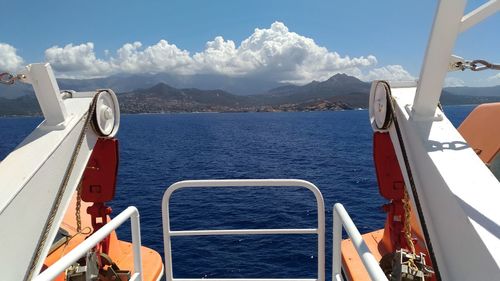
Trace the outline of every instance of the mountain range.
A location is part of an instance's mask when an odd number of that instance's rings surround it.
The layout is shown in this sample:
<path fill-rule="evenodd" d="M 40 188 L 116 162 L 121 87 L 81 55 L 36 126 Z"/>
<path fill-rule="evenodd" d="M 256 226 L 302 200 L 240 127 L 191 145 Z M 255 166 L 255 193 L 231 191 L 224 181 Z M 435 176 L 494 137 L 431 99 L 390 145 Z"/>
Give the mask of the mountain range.
<path fill-rule="evenodd" d="M 220 75 L 199 74 L 195 75 L 174 75 L 162 73 L 156 74 L 123 74 L 115 75 L 103 78 L 81 79 L 58 78 L 57 80 L 61 90 L 67 90 L 84 91 L 102 88 L 107 88 L 112 89 L 116 92 L 127 92 L 139 89 L 143 89 L 152 87 L 160 83 L 164 83 L 176 88 L 195 88 L 203 90 L 223 89 L 236 95 L 248 95 L 264 93 L 269 89 L 285 85 L 285 84 L 274 81 L 249 77 L 232 77 Z M 21 83 L 6 88 L 0 85 L 0 97 L 9 98 L 15 98 L 32 92 L 31 86 Z"/>
<path fill-rule="evenodd" d="M 176 87 L 162 81 L 169 75 L 133 76 L 118 76 L 85 80 L 65 79 L 58 79 L 61 89 L 72 89 L 78 91 L 102 88 L 112 88 L 117 92 L 122 113 L 193 112 L 235 112 L 258 111 L 297 111 L 340 110 L 367 107 L 370 84 L 345 74 L 337 74 L 324 81 L 313 81 L 305 85 L 284 85 L 270 82 L 266 85 L 275 85 L 269 90 L 264 90 L 265 86 L 254 81 L 241 78 L 230 79 L 223 83 L 214 79 L 213 85 L 224 86 L 219 89 L 201 89 L 197 87 Z M 18 84 L 14 87 L 0 86 L 0 115 L 35 115 L 40 113 L 36 100 L 29 85 Z M 445 88 L 440 102 L 445 105 L 474 104 L 489 102 L 500 101 L 500 86 L 476 88 L 463 87 Z M 251 84 L 259 84 L 252 87 L 254 94 L 249 94 L 250 90 L 234 94 L 228 90 L 228 85 L 232 85 L 237 89 L 246 83 Z M 178 82 L 182 79 L 177 77 L 176 84 L 190 83 L 197 80 L 190 76 L 191 82 Z M 204 79 L 199 78 L 198 84 Z"/>

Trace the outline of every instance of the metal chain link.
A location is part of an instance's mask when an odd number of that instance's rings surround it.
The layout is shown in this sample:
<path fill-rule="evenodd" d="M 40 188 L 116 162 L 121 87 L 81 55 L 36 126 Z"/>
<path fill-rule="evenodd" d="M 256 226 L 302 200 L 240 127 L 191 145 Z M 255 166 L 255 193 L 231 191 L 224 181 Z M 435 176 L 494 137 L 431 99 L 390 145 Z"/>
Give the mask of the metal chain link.
<path fill-rule="evenodd" d="M 82 198 L 81 200 L 82 188 L 82 183 L 80 180 L 80 182 L 77 189 L 77 200 L 75 209 L 75 213 L 77 226 L 77 231 L 78 233 L 81 232 L 81 211 L 80 213 L 81 208 L 81 204 Z"/>
<path fill-rule="evenodd" d="M 410 201 L 408 196 L 408 192 L 405 190 L 404 194 L 403 203 L 405 219 L 404 228 L 405 237 L 408 247 L 410 247 L 410 251 L 414 254 L 415 254 L 415 248 L 411 235 L 411 210 Z"/>
<path fill-rule="evenodd" d="M 405 219 L 404 228 L 404 232 L 407 244 L 413 256 L 416 256 L 416 252 L 414 243 L 412 239 L 411 230 L 411 210 L 410 201 L 408 193 L 405 188 L 404 194 L 404 198 L 402 199 L 403 203 Z M 418 268 L 413 257 L 408 259 L 407 264 L 412 270 L 417 271 L 418 271 Z"/>
<path fill-rule="evenodd" d="M 4 72 L 0 73 L 0 84 L 11 85 L 15 83 L 17 79 L 18 80 L 25 79 L 26 77 L 26 76 L 22 74 L 19 74 L 15 75 L 7 72 Z"/>
<path fill-rule="evenodd" d="M 457 62 L 455 65 L 457 68 L 463 71 L 467 69 L 471 70 L 472 71 L 482 71 L 487 69 L 496 70 L 500 70 L 500 64 L 497 64 L 491 63 L 485 60 L 478 59 L 478 60 L 469 61 L 461 62 Z"/>

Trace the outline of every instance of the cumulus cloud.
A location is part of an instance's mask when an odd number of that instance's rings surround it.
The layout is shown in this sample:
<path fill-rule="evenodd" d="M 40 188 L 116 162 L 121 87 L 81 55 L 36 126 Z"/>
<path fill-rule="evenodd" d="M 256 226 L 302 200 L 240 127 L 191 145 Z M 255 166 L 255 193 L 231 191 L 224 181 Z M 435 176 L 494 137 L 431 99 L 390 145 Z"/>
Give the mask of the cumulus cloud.
<path fill-rule="evenodd" d="M 105 51 L 105 59 L 100 59 L 96 57 L 93 42 L 77 45 L 69 44 L 63 47 L 55 46 L 46 50 L 45 55 L 47 61 L 51 63 L 56 71 L 63 76 L 104 76 L 116 73 L 151 73 L 164 72 L 174 74 L 219 74 L 231 76 L 264 76 L 268 79 L 296 83 L 307 82 L 314 79 L 325 79 L 338 72 L 355 73 L 361 68 L 371 67 L 377 64 L 376 56 L 370 55 L 357 57 L 343 56 L 316 44 L 313 39 L 291 32 L 282 22 L 275 22 L 267 29 L 257 29 L 238 46 L 234 41 L 225 39 L 221 36 L 217 36 L 211 41 L 207 42 L 204 50 L 191 55 L 187 50 L 183 50 L 165 40 L 161 40 L 152 46 L 143 46 L 141 42 L 128 43 L 124 45 L 115 52 Z"/>
<path fill-rule="evenodd" d="M 115 72 L 121 71 L 129 73 L 148 72 L 170 72 L 178 74 L 188 74 L 192 73 L 193 64 L 193 60 L 190 56 L 189 52 L 185 50 L 180 50 L 176 45 L 168 43 L 166 40 L 161 40 L 156 44 L 143 49 L 141 42 L 128 43 L 122 46 L 117 52 L 117 56 L 110 60 L 111 66 Z"/>
<path fill-rule="evenodd" d="M 253 33 L 238 45 L 234 41 L 218 36 L 207 42 L 203 51 L 192 54 L 165 40 L 161 40 L 156 44 L 149 46 L 145 46 L 140 42 L 127 43 L 114 52 L 107 49 L 104 53 L 104 59 L 98 58 L 94 50 L 94 44 L 90 42 L 78 45 L 69 44 L 63 47 L 55 46 L 50 48 L 45 51 L 46 60 L 51 63 L 60 76 L 73 77 L 88 77 L 105 76 L 118 73 L 153 73 L 188 74 L 218 74 L 230 76 L 250 76 L 256 78 L 263 77 L 270 80 L 300 84 L 309 82 L 313 80 L 324 80 L 337 73 L 346 73 L 357 77 L 363 80 L 386 79 L 391 80 L 411 80 L 416 79 L 400 65 L 392 65 L 376 68 L 377 60 L 375 56 L 370 54 L 364 56 L 354 57 L 340 54 L 318 45 L 314 40 L 290 31 L 282 22 L 276 22 L 266 29 L 255 29 Z"/>
<path fill-rule="evenodd" d="M 8 44 L 4 43 L 0 43 L 0 71 L 15 71 L 22 67 L 23 65 L 23 59 L 19 56 L 17 54 L 17 50 L 12 46 Z"/>
<path fill-rule="evenodd" d="M 196 53 L 193 57 L 199 68 L 205 71 L 220 73 L 228 75 L 264 75 L 278 81 L 299 82 L 304 82 L 329 76 L 340 71 L 375 65 L 377 61 L 374 55 L 351 58 L 347 56 L 342 57 L 338 53 L 329 51 L 325 48 L 317 45 L 314 40 L 289 31 L 287 27 L 281 22 L 274 22 L 269 29 L 255 29 L 253 34 L 246 39 L 237 48 L 233 41 L 227 40 L 219 36 L 212 41 L 208 42 L 204 51 L 200 53 Z"/>
<path fill-rule="evenodd" d="M 69 76 L 73 75 L 90 76 L 96 75 L 100 73 L 104 76 L 111 73 L 110 63 L 97 58 L 94 51 L 94 44 L 90 42 L 78 45 L 69 44 L 63 47 L 53 46 L 45 51 L 45 57 L 47 61 L 51 63 L 52 67 L 58 72 Z"/>

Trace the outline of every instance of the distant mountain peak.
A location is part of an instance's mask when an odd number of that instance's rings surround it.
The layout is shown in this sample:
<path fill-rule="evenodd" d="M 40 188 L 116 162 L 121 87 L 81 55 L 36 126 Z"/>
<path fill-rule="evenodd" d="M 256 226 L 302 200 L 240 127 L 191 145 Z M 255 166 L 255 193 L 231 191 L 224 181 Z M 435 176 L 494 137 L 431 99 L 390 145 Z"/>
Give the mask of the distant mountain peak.
<path fill-rule="evenodd" d="M 163 92 L 167 91 L 176 90 L 176 88 L 174 88 L 171 86 L 163 82 L 161 82 L 148 89 L 149 91 L 158 92 Z"/>
<path fill-rule="evenodd" d="M 334 82 L 335 83 L 348 83 L 346 82 L 353 83 L 364 83 L 364 82 L 357 78 L 353 76 L 348 75 L 344 73 L 338 73 L 332 76 L 327 80 L 324 82 L 330 83 Z"/>
<path fill-rule="evenodd" d="M 339 79 L 343 78 L 352 77 L 344 73 L 338 73 L 336 74 L 335 74 L 328 79 L 328 80 L 335 79 Z"/>

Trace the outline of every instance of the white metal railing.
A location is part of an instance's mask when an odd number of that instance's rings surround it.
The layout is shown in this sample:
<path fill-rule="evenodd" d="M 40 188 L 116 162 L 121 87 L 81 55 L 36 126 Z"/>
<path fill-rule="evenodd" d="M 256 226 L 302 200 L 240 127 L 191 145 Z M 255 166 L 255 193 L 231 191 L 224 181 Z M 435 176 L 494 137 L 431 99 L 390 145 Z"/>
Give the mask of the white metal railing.
<path fill-rule="evenodd" d="M 325 218 L 324 203 L 322 195 L 318 188 L 313 184 L 307 181 L 290 179 L 255 179 L 253 180 L 197 180 L 183 181 L 172 184 L 164 193 L 162 204 L 162 213 L 165 255 L 165 269 L 167 281 L 194 281 L 205 280 L 216 281 L 220 280 L 227 281 L 231 281 L 235 280 L 242 281 L 270 281 L 287 280 L 300 281 L 325 280 Z M 178 236 L 220 235 L 255 235 L 258 234 L 318 234 L 318 279 L 271 279 L 267 278 L 261 279 L 205 279 L 182 279 L 173 277 L 171 245 L 171 237 Z M 174 231 L 170 230 L 169 202 L 172 194 L 177 190 L 184 188 L 208 188 L 211 187 L 302 187 L 308 189 L 314 194 L 317 206 L 317 228 L 309 229 L 241 229 L 219 230 L 190 230 Z"/>
<path fill-rule="evenodd" d="M 334 205 L 333 218 L 334 225 L 333 226 L 333 250 L 332 281 L 342 281 L 341 270 L 341 251 L 342 231 L 342 227 L 344 227 L 364 265 L 371 279 L 377 281 L 388 280 L 377 261 L 371 253 L 358 230 L 342 204 L 338 203 Z"/>
<path fill-rule="evenodd" d="M 55 279 L 56 277 L 84 255 L 97 244 L 105 238 L 128 219 L 131 218 L 131 224 L 132 240 L 134 255 L 134 273 L 130 280 L 135 280 L 142 281 L 142 267 L 141 244 L 140 228 L 139 213 L 136 207 L 131 206 L 126 209 L 81 243 L 71 251 L 55 263 L 33 279 L 35 281 L 46 281 Z"/>

